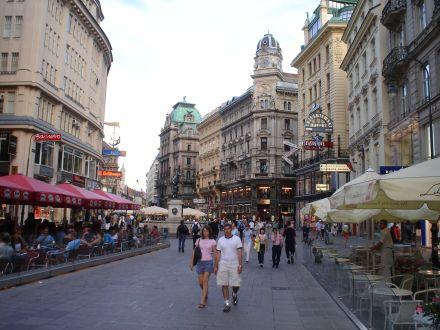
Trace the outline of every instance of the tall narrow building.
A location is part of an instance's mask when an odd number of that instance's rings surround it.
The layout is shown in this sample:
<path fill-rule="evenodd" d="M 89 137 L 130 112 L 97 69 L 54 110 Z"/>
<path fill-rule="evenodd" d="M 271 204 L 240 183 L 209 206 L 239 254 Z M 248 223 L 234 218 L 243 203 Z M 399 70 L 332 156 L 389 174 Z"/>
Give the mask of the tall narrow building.
<path fill-rule="evenodd" d="M 347 50 L 346 44 L 341 40 L 356 3 L 356 0 L 344 0 L 332 1 L 322 0 L 311 17 L 307 17 L 304 27 L 304 43 L 299 54 L 294 59 L 291 65 L 298 69 L 299 77 L 298 92 L 299 96 L 298 113 L 300 150 L 294 166 L 297 187 L 295 194 L 297 217 L 300 217 L 299 210 L 309 202 L 329 196 L 340 186 L 345 183 L 349 176 L 349 154 L 348 149 L 349 141 L 347 113 L 346 73 L 339 68 Z M 335 166 L 331 164 L 340 164 Z"/>
<path fill-rule="evenodd" d="M 0 1 L 1 38 L 0 46 L 0 175 L 20 173 L 51 183 L 68 182 L 91 189 L 100 187 L 98 179 L 98 168 L 103 159 L 101 154 L 107 82 L 107 78 L 113 58 L 111 45 L 100 24 L 104 18 L 99 0 L 71 0 L 67 1 L 51 0 L 31 1 Z M 36 135 L 40 133 L 52 134 L 51 138 Z"/>

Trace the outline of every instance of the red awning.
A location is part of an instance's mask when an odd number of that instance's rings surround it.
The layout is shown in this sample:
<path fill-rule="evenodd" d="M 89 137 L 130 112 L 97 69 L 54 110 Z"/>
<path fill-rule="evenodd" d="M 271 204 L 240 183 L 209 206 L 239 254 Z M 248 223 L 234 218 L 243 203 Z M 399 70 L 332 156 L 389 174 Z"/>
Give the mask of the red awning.
<path fill-rule="evenodd" d="M 35 205 L 61 207 L 68 206 L 79 207 L 82 203 L 82 196 L 75 194 L 39 180 L 20 174 L 15 174 L 6 176 L 0 177 L 0 182 L 1 192 L 0 199 L 11 203 Z M 69 202 L 65 197 L 70 197 Z"/>
<path fill-rule="evenodd" d="M 103 196 L 83 188 L 67 183 L 63 183 L 56 186 L 67 191 L 74 193 L 79 194 L 84 201 L 83 205 L 87 208 L 92 209 L 113 209 L 116 207 L 116 203 L 111 199 L 105 196 Z"/>
<path fill-rule="evenodd" d="M 114 201 L 117 205 L 116 209 L 123 210 L 136 210 L 140 209 L 140 205 L 133 202 L 129 200 L 113 194 L 106 192 L 97 189 L 97 190 L 92 191 L 95 193 L 99 194 L 99 195 L 107 197 Z"/>

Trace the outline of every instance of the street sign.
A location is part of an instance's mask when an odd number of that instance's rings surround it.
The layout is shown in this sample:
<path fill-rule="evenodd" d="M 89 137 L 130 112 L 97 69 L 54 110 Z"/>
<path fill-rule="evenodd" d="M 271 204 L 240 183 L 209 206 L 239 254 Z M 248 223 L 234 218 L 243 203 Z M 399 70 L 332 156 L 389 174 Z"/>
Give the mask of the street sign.
<path fill-rule="evenodd" d="M 122 172 L 116 171 L 108 171 L 102 170 L 104 171 L 98 171 L 98 175 L 102 176 L 100 177 L 104 177 L 121 178 L 122 176 Z"/>
<path fill-rule="evenodd" d="M 350 169 L 347 164 L 320 164 L 320 171 L 327 172 L 350 172 Z"/>
<path fill-rule="evenodd" d="M 62 134 L 55 134 L 41 133 L 35 135 L 35 140 L 36 142 L 53 141 L 61 141 L 62 136 L 60 135 Z"/>
<path fill-rule="evenodd" d="M 316 191 L 329 191 L 329 184 L 316 184 Z"/>
<path fill-rule="evenodd" d="M 283 140 L 283 144 L 289 146 L 291 149 L 282 156 L 282 159 L 286 162 L 291 166 L 293 166 L 293 162 L 289 159 L 299 148 L 297 145 L 289 141 L 285 140 L 284 142 Z"/>
<path fill-rule="evenodd" d="M 126 155 L 126 151 L 121 151 L 117 149 L 103 149 L 102 151 L 102 155 L 105 156 L 125 157 Z"/>
<path fill-rule="evenodd" d="M 406 167 L 407 166 L 380 166 L 380 173 L 381 175 L 391 173 L 397 171 Z"/>

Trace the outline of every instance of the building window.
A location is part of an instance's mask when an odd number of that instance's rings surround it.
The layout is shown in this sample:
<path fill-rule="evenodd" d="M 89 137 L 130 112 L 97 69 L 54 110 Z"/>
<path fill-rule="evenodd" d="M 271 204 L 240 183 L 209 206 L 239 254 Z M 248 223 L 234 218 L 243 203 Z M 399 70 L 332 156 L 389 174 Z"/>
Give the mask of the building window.
<path fill-rule="evenodd" d="M 406 81 L 402 84 L 401 91 L 401 111 L 403 116 L 405 116 L 407 112 L 407 83 Z"/>
<path fill-rule="evenodd" d="M 10 113 L 10 114 L 14 113 L 15 97 L 15 92 L 8 92 L 7 95 L 7 100 L 6 109 L 4 109 L 3 113 Z"/>
<path fill-rule="evenodd" d="M 38 103 L 38 118 L 43 120 L 49 123 L 52 123 L 53 110 L 54 106 L 53 104 L 42 97 L 40 97 Z"/>
<path fill-rule="evenodd" d="M 367 72 L 367 55 L 365 51 L 362 55 L 362 62 L 363 70 L 363 74 L 366 74 Z"/>
<path fill-rule="evenodd" d="M 419 9 L 419 15 L 420 27 L 422 31 L 427 25 L 427 19 L 426 6 L 426 2 L 424 1 L 422 1 L 418 7 Z"/>
<path fill-rule="evenodd" d="M 11 66 L 11 70 L 12 72 L 16 72 L 18 68 L 19 58 L 19 53 L 17 52 L 13 52 L 12 55 Z"/>
<path fill-rule="evenodd" d="M 327 103 L 327 114 L 329 118 L 332 118 L 331 104 L 329 103 Z"/>
<path fill-rule="evenodd" d="M 18 38 L 21 37 L 22 31 L 22 26 L 23 16 L 15 16 L 15 34 L 14 36 Z"/>
<path fill-rule="evenodd" d="M 261 118 L 261 129 L 267 129 L 267 118 Z"/>
<path fill-rule="evenodd" d="M 0 70 L 1 72 L 5 72 L 8 71 L 8 58 L 9 54 L 7 53 L 1 53 L 1 57 Z"/>
<path fill-rule="evenodd" d="M 261 137 L 260 144 L 261 150 L 267 150 L 267 137 Z"/>
<path fill-rule="evenodd" d="M 352 93 L 353 91 L 353 74 L 350 74 L 348 79 L 349 85 L 349 92 Z"/>
<path fill-rule="evenodd" d="M 191 165 L 191 158 L 187 158 L 186 160 L 186 164 L 189 165 Z"/>
<path fill-rule="evenodd" d="M 191 151 L 191 144 L 188 144 L 187 147 L 187 151 Z"/>
<path fill-rule="evenodd" d="M 191 180 L 191 171 L 186 171 L 186 180 L 189 181 Z"/>
<path fill-rule="evenodd" d="M 304 84 L 305 80 L 305 71 L 306 70 L 302 69 L 302 81 Z"/>
<path fill-rule="evenodd" d="M 304 92 L 302 95 L 302 108 L 304 111 L 306 103 L 306 97 Z"/>
<path fill-rule="evenodd" d="M 266 159 L 262 159 L 259 161 L 259 165 L 260 173 L 266 173 L 268 172 L 267 165 L 267 161 Z"/>
<path fill-rule="evenodd" d="M 321 56 L 319 53 L 317 57 L 317 62 L 318 70 L 320 70 L 321 66 Z"/>
<path fill-rule="evenodd" d="M 355 87 L 360 81 L 360 74 L 359 67 L 358 63 L 355 67 Z"/>
<path fill-rule="evenodd" d="M 64 146 L 62 150 L 63 155 L 62 156 L 62 170 L 71 173 L 82 175 L 82 171 L 83 153 L 82 153 L 71 148 L 66 146 Z"/>
<path fill-rule="evenodd" d="M 422 80 L 424 95 L 425 100 L 429 99 L 431 94 L 430 93 L 430 80 L 429 82 L 430 76 L 430 69 L 429 64 L 425 64 L 422 69 Z"/>
<path fill-rule="evenodd" d="M 356 113 L 357 117 L 357 125 L 356 130 L 357 132 L 360 128 L 361 130 L 362 125 L 361 127 L 361 114 L 360 107 L 358 107 L 356 112 L 358 113 Z"/>
<path fill-rule="evenodd" d="M 318 96 L 319 98 L 321 97 L 322 83 L 320 79 L 318 82 Z"/>
<path fill-rule="evenodd" d="M 314 84 L 313 87 L 314 96 L 314 100 L 316 100 L 318 96 L 317 91 L 317 84 Z"/>
<path fill-rule="evenodd" d="M 286 130 L 290 130 L 290 119 L 285 119 L 284 122 L 284 129 Z"/>
<path fill-rule="evenodd" d="M 326 76 L 326 82 L 327 90 L 329 93 L 331 84 L 330 77 L 330 73 L 327 73 Z"/>
<path fill-rule="evenodd" d="M 98 167 L 97 162 L 94 158 L 87 156 L 86 155 L 85 162 L 85 171 L 84 175 L 89 178 L 94 179 L 98 178 L 97 177 Z"/>
<path fill-rule="evenodd" d="M 3 38 L 9 38 L 11 37 L 12 21 L 12 16 L 5 16 L 4 22 L 3 33 Z"/>
<path fill-rule="evenodd" d="M 308 64 L 308 71 L 309 77 L 312 76 L 312 64 L 310 61 Z"/>
<path fill-rule="evenodd" d="M 377 90 L 378 89 L 374 89 L 372 92 L 372 112 L 373 116 L 377 113 L 378 107 Z"/>
<path fill-rule="evenodd" d="M 309 88 L 309 104 L 311 104 L 313 100 L 312 88 Z"/>
<path fill-rule="evenodd" d="M 330 55 L 329 45 L 326 45 L 325 55 L 326 63 L 330 62 L 329 61 Z"/>
<path fill-rule="evenodd" d="M 38 165 L 44 165 L 50 167 L 54 166 L 53 165 L 53 153 L 54 143 L 52 142 L 37 142 L 35 145 L 35 164 Z"/>
<path fill-rule="evenodd" d="M 368 100 L 366 97 L 364 100 L 364 105 L 365 119 L 365 123 L 368 123 L 369 121 L 369 109 Z"/>

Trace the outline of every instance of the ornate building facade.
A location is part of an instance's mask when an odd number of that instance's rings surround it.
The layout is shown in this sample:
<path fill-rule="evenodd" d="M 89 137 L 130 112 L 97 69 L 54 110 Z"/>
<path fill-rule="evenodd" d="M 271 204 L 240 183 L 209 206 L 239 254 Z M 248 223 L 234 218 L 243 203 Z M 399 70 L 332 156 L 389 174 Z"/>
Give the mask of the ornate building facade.
<path fill-rule="evenodd" d="M 159 176 L 159 162 L 157 158 L 153 161 L 153 162 L 149 169 L 148 173 L 146 175 L 146 202 L 147 206 L 155 205 L 159 204 L 158 203 L 157 184 Z"/>
<path fill-rule="evenodd" d="M 389 119 L 389 104 L 387 87 L 382 78 L 382 60 L 386 54 L 386 46 L 389 34 L 385 27 L 380 22 L 380 17 L 386 1 L 382 0 L 372 1 L 360 0 L 357 5 L 348 24 L 342 39 L 347 44 L 348 48 L 346 55 L 341 65 L 342 69 L 347 72 L 347 77 L 349 128 L 349 140 L 350 158 L 354 170 L 352 178 L 363 174 L 369 167 L 380 173 L 380 167 L 390 165 L 389 157 L 390 153 L 389 145 L 386 141 L 387 126 Z"/>
<path fill-rule="evenodd" d="M 111 45 L 100 24 L 104 18 L 99 0 L 84 1 L 80 0 L 57 1 L 53 0 L 39 1 L 0 1 L 1 18 L 0 63 L 0 175 L 15 173 L 22 173 L 51 183 L 68 182 L 91 189 L 100 187 L 98 179 L 98 168 L 103 160 L 102 156 L 103 124 L 105 113 L 107 78 L 113 58 Z M 38 133 L 52 134 L 59 137 L 52 141 L 35 138 Z"/>
<path fill-rule="evenodd" d="M 294 213 L 293 195 L 295 185 L 290 166 L 282 157 L 288 151 L 292 145 L 297 143 L 297 75 L 282 72 L 282 55 L 280 45 L 271 34 L 266 34 L 258 43 L 256 52 L 253 79 L 253 86 L 241 95 L 221 105 L 219 112 L 222 119 L 221 132 L 221 181 L 217 184 L 221 192 L 221 215 L 231 218 L 237 215 L 258 216 L 265 219 L 278 218 L 290 219 Z"/>
<path fill-rule="evenodd" d="M 390 118 L 387 137 L 391 147 L 391 161 L 393 165 L 402 166 L 408 166 L 440 155 L 440 11 L 440 2 L 436 0 L 425 0 L 411 1 L 407 0 L 395 1 L 388 0 L 383 9 L 380 20 L 382 25 L 388 29 L 389 37 L 386 43 L 386 55 L 383 61 L 382 74 L 388 86 L 389 98 Z"/>
<path fill-rule="evenodd" d="M 213 217 L 217 217 L 219 214 L 220 192 L 217 185 L 220 180 L 220 158 L 221 136 L 221 118 L 219 108 L 217 108 L 206 115 L 205 115 L 202 121 L 197 127 L 200 139 L 199 146 L 198 168 L 197 175 L 197 193 L 199 198 L 204 200 L 204 203 L 199 206 L 202 210 Z"/>
<path fill-rule="evenodd" d="M 301 48 L 301 52 L 294 58 L 291 65 L 298 69 L 299 77 L 298 92 L 299 96 L 298 117 L 299 126 L 298 130 L 300 147 L 294 166 L 297 187 L 295 195 L 297 218 L 300 218 L 299 210 L 309 202 L 329 196 L 341 185 L 348 180 L 350 170 L 345 167 L 345 173 L 326 170 L 330 167 L 320 168 L 326 164 L 342 164 L 342 169 L 349 162 L 348 145 L 348 133 L 346 79 L 346 73 L 339 68 L 346 52 L 346 44 L 341 40 L 356 3 L 354 0 L 332 1 L 322 0 L 314 12 L 312 17 L 307 17 L 304 27 L 304 44 Z"/>
<path fill-rule="evenodd" d="M 197 126 L 201 121 L 201 116 L 194 104 L 186 102 L 185 97 L 183 100 L 175 104 L 171 113 L 166 118 L 164 126 L 161 131 L 160 135 L 160 150 L 158 158 L 159 166 L 159 177 L 157 182 L 158 204 L 163 207 L 167 207 L 169 200 L 175 198 L 183 200 L 185 206 L 193 206 L 194 199 L 196 196 L 196 172 L 198 159 L 199 139 L 199 134 L 197 130 Z"/>

